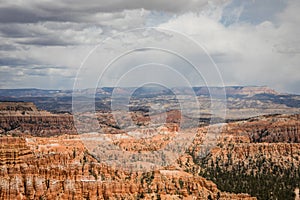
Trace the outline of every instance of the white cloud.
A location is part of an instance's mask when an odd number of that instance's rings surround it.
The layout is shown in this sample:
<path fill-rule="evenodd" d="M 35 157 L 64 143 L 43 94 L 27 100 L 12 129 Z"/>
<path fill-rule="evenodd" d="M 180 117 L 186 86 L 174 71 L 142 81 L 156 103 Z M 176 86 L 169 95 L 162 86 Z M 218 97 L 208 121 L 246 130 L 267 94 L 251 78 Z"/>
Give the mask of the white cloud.
<path fill-rule="evenodd" d="M 172 29 L 186 34 L 196 40 L 206 48 L 219 66 L 226 84 L 253 85 L 267 85 L 279 90 L 300 93 L 298 85 L 300 78 L 299 72 L 300 56 L 300 40 L 298 40 L 300 19 L 299 14 L 300 4 L 299 0 L 289 0 L 285 5 L 275 2 L 271 9 L 260 9 L 259 18 L 255 16 L 254 8 L 258 3 L 237 4 L 234 0 L 231 4 L 224 0 L 206 1 L 202 0 L 190 1 L 181 0 L 177 1 L 149 1 L 133 0 L 125 1 L 117 0 L 102 2 L 92 0 L 87 2 L 66 0 L 53 3 L 49 1 L 2 1 L 0 5 L 0 60 L 1 80 L 5 80 L 0 87 L 19 87 L 25 85 L 29 87 L 48 87 L 48 80 L 41 75 L 48 74 L 52 77 L 51 87 L 61 87 L 63 81 L 71 85 L 77 69 L 82 61 L 91 49 L 106 38 L 131 29 L 143 27 L 150 25 Z M 137 40 L 135 36 L 129 33 L 125 43 L 117 42 L 111 44 L 103 56 L 109 55 L 110 51 L 122 52 L 123 47 L 138 43 L 151 45 L 153 41 Z M 180 41 L 170 44 L 169 48 L 178 48 L 193 56 L 193 49 L 182 46 Z M 160 34 L 155 34 L 158 43 L 165 38 Z M 47 66 L 44 70 L 35 68 L 32 66 Z M 128 66 L 136 62 L 126 60 Z M 10 81 L 9 77 L 15 77 L 14 82 Z M 157 59 L 163 61 L 163 57 L 157 56 Z M 264 5 L 262 0 L 258 5 Z M 55 68 L 61 66 L 66 68 Z"/>
<path fill-rule="evenodd" d="M 256 25 L 250 23 L 242 22 L 233 23 L 229 26 L 225 26 L 219 21 L 209 15 L 190 13 L 184 14 L 159 26 L 181 31 L 189 35 L 204 45 L 215 60 L 223 74 L 223 78 L 227 84 L 260 85 L 268 85 L 281 91 L 300 92 L 297 86 L 291 87 L 291 82 L 298 82 L 300 78 L 299 68 L 300 58 L 298 50 L 299 42 L 297 35 L 300 35 L 299 28 L 299 18 L 296 11 L 300 9 L 299 2 L 291 1 L 288 5 L 284 12 L 279 14 L 279 20 L 274 22 L 268 21 L 264 21 Z"/>

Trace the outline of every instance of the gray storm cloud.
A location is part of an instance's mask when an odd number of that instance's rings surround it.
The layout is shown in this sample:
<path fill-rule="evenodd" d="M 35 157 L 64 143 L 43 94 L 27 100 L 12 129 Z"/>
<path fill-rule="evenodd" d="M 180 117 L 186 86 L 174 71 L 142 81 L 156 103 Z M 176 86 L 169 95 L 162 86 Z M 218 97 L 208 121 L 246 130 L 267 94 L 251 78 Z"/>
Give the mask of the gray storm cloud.
<path fill-rule="evenodd" d="M 203 45 L 217 64 L 227 85 L 267 85 L 282 92 L 289 92 L 300 93 L 299 82 L 300 78 L 299 67 L 300 62 L 299 47 L 300 42 L 297 36 L 300 35 L 299 27 L 300 21 L 298 14 L 300 3 L 296 0 L 283 1 L 279 0 L 272 1 L 268 0 L 256 1 L 219 0 L 211 1 L 198 0 L 190 1 L 183 0 L 173 1 L 120 0 L 104 1 L 72 1 L 68 0 L 56 1 L 8 1 L 0 0 L 0 66 L 1 88 L 35 87 L 48 88 L 71 88 L 80 64 L 93 47 L 108 38 L 132 29 L 153 26 L 170 29 L 185 34 Z M 128 36 L 128 41 L 120 43 L 117 42 L 106 48 L 103 56 L 113 51 L 118 52 L 124 45 L 129 46 L 137 42 L 144 42 L 145 47 L 152 45 L 145 40 L 138 41 L 132 37 Z M 126 59 L 127 69 L 136 62 Z M 189 49 L 191 55 L 197 57 L 196 53 L 192 55 L 193 49 Z M 181 45 L 174 42 L 172 46 Z M 158 56 L 158 61 L 164 58 Z"/>

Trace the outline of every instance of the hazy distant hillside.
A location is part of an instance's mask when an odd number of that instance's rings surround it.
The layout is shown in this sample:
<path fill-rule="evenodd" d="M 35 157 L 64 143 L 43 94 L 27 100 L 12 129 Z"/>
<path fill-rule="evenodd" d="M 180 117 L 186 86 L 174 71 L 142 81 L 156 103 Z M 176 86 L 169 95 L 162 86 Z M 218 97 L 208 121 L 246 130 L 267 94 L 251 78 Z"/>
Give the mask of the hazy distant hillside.
<path fill-rule="evenodd" d="M 95 101 L 96 109 L 106 111 L 110 110 L 111 104 L 110 105 L 111 96 L 116 94 L 126 96 L 131 95 L 132 102 L 133 106 L 149 107 L 152 102 L 163 104 L 166 108 L 171 110 L 178 106 L 178 102 L 174 101 L 177 99 L 176 95 L 190 95 L 194 96 L 196 94 L 204 113 L 211 114 L 206 111 L 210 109 L 210 97 L 211 93 L 214 97 L 218 97 L 218 94 L 226 94 L 226 106 L 228 110 L 227 114 L 227 118 L 230 119 L 245 118 L 264 114 L 283 113 L 298 113 L 300 106 L 300 95 L 286 94 L 281 94 L 267 87 L 247 86 L 232 86 L 224 88 L 216 87 L 209 88 L 205 87 L 194 87 L 192 92 L 189 88 L 179 87 L 169 89 L 162 87 L 122 88 L 114 88 L 108 87 L 95 89 L 86 89 L 78 91 L 75 91 L 83 97 L 81 99 L 83 103 L 95 97 Z M 72 112 L 72 90 L 53 90 L 31 89 L 0 89 L 0 101 L 18 101 L 33 102 L 40 109 L 56 112 Z M 147 106 L 144 102 L 148 102 Z"/>
<path fill-rule="evenodd" d="M 115 88 L 120 93 L 124 92 L 122 93 L 126 94 L 134 88 L 134 95 L 138 96 L 151 95 L 168 95 L 177 93 L 184 94 L 190 94 L 191 90 L 187 88 L 183 87 L 175 87 L 170 89 L 162 87 L 156 87 L 151 87 L 132 88 L 128 87 L 120 88 L 107 87 L 101 88 L 97 88 L 95 94 L 95 89 L 92 88 L 88 89 L 82 89 L 80 92 L 81 94 L 86 95 L 96 94 L 96 96 L 102 96 L 107 95 L 107 96 L 111 95 Z M 226 94 L 230 96 L 235 95 L 252 96 L 258 94 L 279 94 L 274 90 L 264 86 L 260 87 L 261 86 L 228 86 L 224 88 L 222 87 L 192 87 L 196 95 L 210 95 L 211 93 L 216 94 L 223 92 L 225 90 Z M 29 88 L 27 89 L 0 89 L 0 97 L 51 97 L 72 96 L 73 90 L 47 90 L 41 89 Z"/>

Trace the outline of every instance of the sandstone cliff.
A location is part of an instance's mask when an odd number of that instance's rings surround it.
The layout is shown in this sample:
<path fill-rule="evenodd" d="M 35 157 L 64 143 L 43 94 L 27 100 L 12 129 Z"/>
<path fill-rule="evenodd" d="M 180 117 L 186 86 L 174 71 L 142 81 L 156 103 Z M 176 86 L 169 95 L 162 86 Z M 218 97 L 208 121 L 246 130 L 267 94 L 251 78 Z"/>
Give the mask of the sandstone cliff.
<path fill-rule="evenodd" d="M 32 137 L 24 138 L 4 137 L 0 138 L 0 157 L 1 161 L 0 182 L 0 198 L 3 199 L 193 199 L 205 199 L 209 198 L 214 199 L 255 199 L 245 194 L 233 194 L 221 192 L 214 183 L 198 176 L 194 176 L 190 174 L 176 169 L 168 170 L 159 170 L 152 172 L 133 172 L 131 173 L 109 167 L 97 162 L 85 149 L 78 136 L 61 136 L 54 138 L 42 138 Z"/>
<path fill-rule="evenodd" d="M 30 103 L 20 102 L 0 102 L 0 134 L 22 135 L 26 134 L 36 136 L 51 136 L 65 134 L 76 134 L 76 130 L 74 126 L 73 117 L 68 114 L 53 114 L 49 112 L 45 111 L 38 111 L 34 104 Z"/>
<path fill-rule="evenodd" d="M 298 176 L 300 171 L 299 115 L 280 115 L 262 116 L 230 123 L 220 126 L 202 127 L 198 129 L 188 129 L 184 130 L 197 133 L 192 144 L 188 149 L 186 154 L 182 155 L 174 165 L 165 167 L 149 172 L 128 172 L 120 169 L 107 166 L 91 153 L 83 143 L 79 135 L 62 135 L 75 133 L 71 115 L 57 115 L 42 111 L 38 111 L 33 104 L 11 104 L 1 104 L 0 125 L 2 132 L 0 139 L 0 199 L 194 199 L 256 199 L 246 194 L 234 194 L 221 191 L 233 191 L 237 193 L 250 193 L 263 199 L 274 199 L 278 197 L 276 191 L 294 191 L 295 187 L 293 176 Z M 118 146 L 124 151 L 155 151 L 162 148 L 171 140 L 175 133 L 180 131 L 177 124 L 178 112 L 168 115 L 169 125 L 146 130 L 140 138 L 135 135 L 122 132 L 122 129 L 118 129 L 110 114 L 100 113 L 98 117 L 102 127 L 112 134 L 108 135 L 114 144 Z M 221 133 L 217 144 L 205 157 L 199 157 L 203 147 L 203 138 L 209 134 L 208 130 Z M 271 188 L 269 196 L 263 197 L 256 192 L 266 183 L 270 184 L 278 182 L 278 188 Z M 137 113 L 133 113 L 133 119 L 141 122 L 141 127 L 145 125 L 147 116 Z M 248 191 L 247 187 L 257 183 L 261 184 Z M 20 137 L 3 136 L 8 134 L 22 136 Z M 96 148 L 99 143 L 94 140 Z M 57 137 L 47 137 L 54 135 Z"/>
<path fill-rule="evenodd" d="M 233 192 L 243 192 L 248 193 L 261 199 L 295 199 L 294 189 L 299 187 L 300 177 L 300 154 L 299 131 L 300 125 L 299 120 L 300 114 L 297 115 L 276 115 L 256 117 L 252 119 L 229 123 L 220 128 L 220 136 L 216 147 L 212 148 L 208 155 L 204 157 L 199 157 L 202 149 L 203 136 L 208 133 L 208 127 L 201 128 L 197 134 L 193 144 L 189 149 L 189 155 L 182 156 L 179 160 L 179 165 L 186 170 L 194 174 L 200 175 L 214 181 L 220 189 Z"/>

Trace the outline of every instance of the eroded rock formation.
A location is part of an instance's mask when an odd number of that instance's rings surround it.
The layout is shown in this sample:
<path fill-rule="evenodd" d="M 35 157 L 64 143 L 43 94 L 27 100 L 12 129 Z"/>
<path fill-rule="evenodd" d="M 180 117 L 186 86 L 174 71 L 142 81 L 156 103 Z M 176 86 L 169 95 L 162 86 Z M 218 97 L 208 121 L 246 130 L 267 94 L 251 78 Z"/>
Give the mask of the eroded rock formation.
<path fill-rule="evenodd" d="M 219 190 L 216 184 L 202 177 L 204 175 L 219 183 L 214 175 L 227 175 L 231 172 L 240 173 L 242 178 L 273 173 L 279 177 L 289 173 L 288 178 L 295 173 L 299 173 L 300 160 L 299 115 L 281 115 L 263 116 L 221 125 L 184 130 L 197 133 L 186 154 L 180 157 L 177 163 L 149 172 L 129 172 L 121 169 L 108 166 L 99 160 L 92 151 L 89 151 L 79 135 L 72 135 L 75 131 L 72 116 L 67 114 L 53 114 L 43 111 L 38 111 L 33 104 L 5 104 L 1 104 L 0 123 L 2 134 L 0 138 L 0 199 L 194 199 L 256 199 L 247 194 L 236 194 L 223 192 Z M 123 151 L 156 151 L 164 147 L 172 138 L 174 134 L 178 134 L 181 130 L 173 119 L 177 119 L 178 114 L 168 115 L 172 123 L 143 132 L 141 137 L 137 137 L 134 133 L 123 133 L 111 120 L 113 116 L 101 113 L 97 116 L 100 120 L 100 124 L 111 133 L 111 141 Z M 199 153 L 203 150 L 202 144 L 205 137 L 211 133 L 218 133 L 220 137 L 215 146 L 205 157 L 199 157 Z M 145 118 L 136 113 L 133 119 Z M 228 191 L 228 187 L 222 190 Z M 6 136 L 13 135 L 18 137 Z M 97 141 L 93 141 L 97 145 Z"/>
<path fill-rule="evenodd" d="M 49 112 L 45 111 L 40 111 L 36 108 L 34 104 L 30 103 L 18 102 L 0 102 L 0 134 L 22 135 L 26 134 L 36 136 L 52 136 L 64 134 L 76 134 L 76 130 L 74 126 L 73 117 L 69 114 L 53 114 Z"/>
<path fill-rule="evenodd" d="M 158 170 L 151 172 L 134 172 L 130 173 L 121 170 L 106 166 L 100 163 L 88 153 L 77 136 L 62 136 L 54 138 L 39 138 L 35 137 L 19 138 L 9 137 L 5 136 L 0 139 L 1 143 L 0 150 L 1 167 L 0 196 L 1 199 L 140 199 L 190 199 L 194 198 L 199 199 L 255 199 L 246 194 L 233 194 L 221 192 L 214 183 L 203 178 L 182 171 L 178 169 Z"/>

